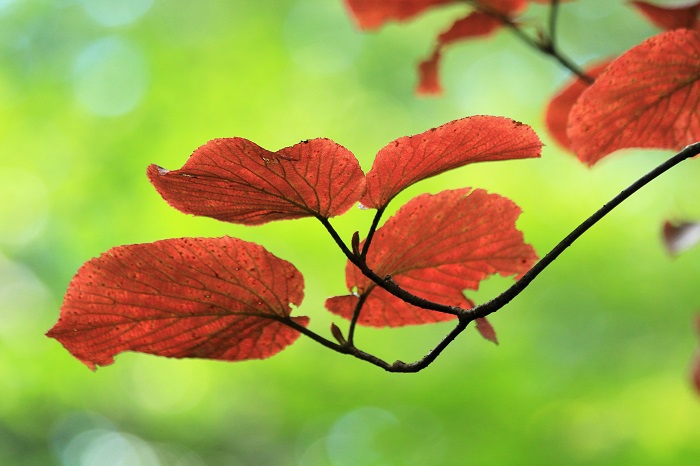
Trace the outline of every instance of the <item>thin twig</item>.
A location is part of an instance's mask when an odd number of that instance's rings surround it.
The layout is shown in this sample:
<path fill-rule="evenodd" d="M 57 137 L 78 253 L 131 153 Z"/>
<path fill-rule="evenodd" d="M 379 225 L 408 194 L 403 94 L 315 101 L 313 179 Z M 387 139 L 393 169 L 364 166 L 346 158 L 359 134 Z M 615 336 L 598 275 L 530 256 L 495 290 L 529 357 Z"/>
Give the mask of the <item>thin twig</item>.
<path fill-rule="evenodd" d="M 524 32 L 518 23 L 514 21 L 511 17 L 486 6 L 477 1 L 467 0 L 474 8 L 498 20 L 512 31 L 517 38 L 532 48 L 541 52 L 551 57 L 584 81 L 590 84 L 594 82 L 594 79 L 588 75 L 570 59 L 560 52 L 556 46 L 556 27 L 559 8 L 559 0 L 553 0 L 550 5 L 549 26 L 549 32 L 547 37 L 535 39 Z"/>
<path fill-rule="evenodd" d="M 345 347 L 323 337 L 315 332 L 296 322 L 289 317 L 285 318 L 281 318 L 269 317 L 272 319 L 280 322 L 294 329 L 315 341 L 328 348 L 341 353 L 346 353 L 348 352 Z"/>
<path fill-rule="evenodd" d="M 379 222 L 385 210 L 388 205 L 388 203 L 377 210 L 374 217 L 361 252 L 361 257 L 365 260 L 371 243 L 375 233 L 378 227 Z"/>
<path fill-rule="evenodd" d="M 549 25 L 548 36 L 551 47 L 555 49 L 558 41 L 557 38 L 557 25 L 559 9 L 560 4 L 559 0 L 552 0 L 550 5 L 548 25 Z"/>
<path fill-rule="evenodd" d="M 367 292 L 359 296 L 351 320 L 348 332 L 348 336 L 347 340 L 350 345 L 354 345 L 354 335 L 356 326 L 363 306 L 368 296 Z"/>

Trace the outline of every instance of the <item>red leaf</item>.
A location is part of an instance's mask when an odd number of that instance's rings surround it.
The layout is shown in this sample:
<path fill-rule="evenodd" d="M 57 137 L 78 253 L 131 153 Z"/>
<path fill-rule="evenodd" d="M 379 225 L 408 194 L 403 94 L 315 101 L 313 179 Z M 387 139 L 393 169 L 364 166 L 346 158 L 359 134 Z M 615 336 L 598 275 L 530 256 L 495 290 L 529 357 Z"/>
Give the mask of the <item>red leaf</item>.
<path fill-rule="evenodd" d="M 360 28 L 365 29 L 377 29 L 389 21 L 406 21 L 433 7 L 456 2 L 458 0 L 345 0 L 345 3 L 351 14 L 357 22 Z"/>
<path fill-rule="evenodd" d="M 522 11 L 528 5 L 528 0 L 478 0 L 474 3 L 482 7 L 486 10 L 490 10 L 511 17 Z"/>
<path fill-rule="evenodd" d="M 666 7 L 657 6 L 643 1 L 632 1 L 631 4 L 637 8 L 641 13 L 655 25 L 661 29 L 670 30 L 680 28 L 695 29 L 698 25 L 698 15 L 700 12 L 700 2 L 686 6 Z"/>
<path fill-rule="evenodd" d="M 478 189 L 473 191 L 467 188 L 433 195 L 425 194 L 415 198 L 405 205 L 377 231 L 367 255 L 367 264 L 380 276 L 391 275 L 393 281 L 406 290 L 420 297 L 448 305 L 468 308 L 473 305 L 461 292 L 466 289 L 476 290 L 483 279 L 493 274 L 521 276 L 536 262 L 536 255 L 532 247 L 524 243 L 522 234 L 514 227 L 521 210 L 511 201 L 501 196 Z M 363 275 L 352 263 L 348 262 L 346 269 L 346 282 L 349 290 L 357 290 L 356 294 L 330 298 L 325 305 L 331 312 L 346 318 L 351 318 L 359 295 L 368 295 L 358 323 L 375 327 L 388 326 L 392 327 L 448 320 L 455 316 L 421 309 L 406 303 L 378 287 Z"/>
<path fill-rule="evenodd" d="M 482 336 L 486 339 L 496 344 L 498 344 L 497 336 L 494 328 L 486 318 L 479 318 L 475 320 L 476 328 Z"/>
<path fill-rule="evenodd" d="M 438 36 L 438 44 L 440 47 L 468 38 L 490 35 L 503 25 L 500 21 L 485 13 L 474 11 L 468 15 L 455 21 L 449 29 Z"/>
<path fill-rule="evenodd" d="M 569 140 L 566 133 L 569 115 L 573 106 L 576 102 L 581 94 L 588 88 L 590 84 L 580 78 L 576 78 L 568 82 L 563 88 L 550 102 L 546 111 L 545 122 L 548 130 L 557 143 L 566 149 L 570 149 Z M 610 61 L 606 61 L 595 65 L 585 70 L 585 74 L 595 79 L 610 63 Z"/>
<path fill-rule="evenodd" d="M 528 126 L 507 118 L 488 116 L 473 116 L 450 122 L 417 135 L 400 138 L 390 143 L 379 151 L 373 165 L 366 178 L 367 190 L 360 202 L 367 207 L 379 208 L 387 205 L 390 200 L 405 188 L 419 181 L 467 164 L 479 162 L 539 157 L 542 144 L 532 129 Z"/>
<path fill-rule="evenodd" d="M 443 47 L 450 43 L 472 37 L 489 35 L 498 29 L 502 24 L 502 20 L 493 15 L 513 16 L 523 10 L 527 5 L 527 0 L 483 0 L 470 2 L 475 10 L 465 17 L 454 22 L 450 29 L 439 36 L 435 47 L 429 58 L 422 61 L 419 65 L 419 82 L 416 93 L 425 95 L 432 94 L 439 94 L 441 90 L 438 75 L 438 65 Z M 459 3 L 458 0 L 344 0 L 350 13 L 362 29 L 377 29 L 389 21 L 406 21 L 432 8 L 452 3 Z"/>
<path fill-rule="evenodd" d="M 677 255 L 691 248 L 700 241 L 700 223 L 696 222 L 677 222 L 665 221 L 663 227 L 663 241 L 670 255 Z"/>
<path fill-rule="evenodd" d="M 328 139 L 312 139 L 275 152 L 267 151 L 249 140 L 241 138 L 214 139 L 197 149 L 180 170 L 169 171 L 152 164 L 148 169 L 149 178 L 162 197 L 172 206 L 185 213 L 211 217 L 223 221 L 253 225 L 276 220 L 311 216 L 330 217 L 344 213 L 358 200 L 364 189 L 364 176 L 354 155 L 348 150 Z"/>
<path fill-rule="evenodd" d="M 582 162 L 592 165 L 608 154 L 620 149 L 633 147 L 671 149 L 678 150 L 700 139 L 700 35 L 693 31 L 680 29 L 656 35 L 630 50 L 614 61 L 582 95 L 572 109 L 569 120 L 568 135 L 572 148 Z"/>
<path fill-rule="evenodd" d="M 47 334 L 61 342 L 66 349 L 90 368 L 113 363 L 113 356 L 124 351 L 135 351 L 176 358 L 205 358 L 232 361 L 267 358 L 279 352 L 298 338 L 299 333 L 281 322 L 290 319 L 291 304 L 299 305 L 303 298 L 303 277 L 293 265 L 272 255 L 261 246 L 234 238 L 222 237 L 173 239 L 114 248 L 83 265 L 69 285 L 58 322 Z M 304 326 L 309 322 L 305 316 L 291 319 Z"/>
<path fill-rule="evenodd" d="M 441 56 L 440 50 L 436 49 L 430 57 L 420 63 L 418 67 L 419 77 L 419 82 L 415 92 L 420 95 L 438 95 L 442 93 L 442 87 L 440 83 L 438 68 Z"/>
<path fill-rule="evenodd" d="M 437 43 L 430 57 L 419 64 L 419 84 L 417 88 L 417 93 L 422 95 L 439 94 L 443 91 L 439 81 L 438 68 L 443 48 L 448 44 L 469 38 L 486 36 L 491 34 L 498 30 L 501 26 L 501 22 L 497 19 L 485 13 L 474 11 L 467 16 L 456 21 L 452 25 L 448 30 L 439 35 Z"/>

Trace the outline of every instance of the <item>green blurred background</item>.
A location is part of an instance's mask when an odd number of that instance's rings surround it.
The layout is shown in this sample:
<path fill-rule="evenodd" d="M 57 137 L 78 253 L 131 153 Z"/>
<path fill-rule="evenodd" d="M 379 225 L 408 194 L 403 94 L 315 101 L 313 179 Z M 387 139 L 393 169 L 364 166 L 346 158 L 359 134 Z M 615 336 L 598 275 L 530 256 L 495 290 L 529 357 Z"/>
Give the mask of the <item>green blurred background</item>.
<path fill-rule="evenodd" d="M 308 287 L 299 315 L 310 315 L 314 329 L 327 335 L 331 318 L 323 309 L 324 298 L 344 292 L 344 260 L 320 225 L 309 219 L 248 228 L 180 214 L 166 205 L 148 183 L 144 169 L 152 162 L 171 169 L 180 167 L 195 148 L 214 137 L 243 136 L 273 150 L 313 137 L 328 137 L 352 150 L 368 171 L 375 153 L 390 140 L 472 114 L 506 115 L 534 126 L 547 145 L 541 159 L 467 167 L 411 187 L 392 207 L 421 192 L 469 186 L 486 188 L 514 199 L 525 210 L 518 224 L 541 255 L 600 205 L 670 154 L 662 151 L 627 151 L 588 169 L 557 148 L 542 127 L 543 107 L 567 73 L 502 31 L 494 37 L 450 48 L 442 65 L 446 94 L 438 98 L 415 97 L 416 62 L 428 55 L 436 33 L 446 28 L 460 8 L 452 7 L 370 34 L 357 32 L 339 0 L 188 1 L 182 0 L 0 0 L 0 465 L 503 465 L 582 464 L 689 465 L 700 459 L 700 401 L 689 387 L 688 368 L 699 341 L 691 323 L 699 305 L 700 249 L 670 260 L 658 239 L 665 218 L 700 218 L 697 196 L 698 163 L 688 162 L 635 196 L 580 240 L 511 304 L 491 318 L 502 344 L 494 346 L 469 329 L 427 370 L 413 375 L 389 374 L 367 364 L 331 352 L 305 338 L 270 360 L 236 363 L 168 359 L 133 353 L 118 355 L 116 364 L 91 372 L 43 333 L 55 323 L 66 286 L 81 263 L 114 246 L 172 237 L 233 235 L 259 243 L 301 269 Z M 621 52 L 657 32 L 621 2 L 583 0 L 562 6 L 561 45 L 578 63 Z M 388 360 L 415 360 L 440 340 L 450 324 L 359 332 L 358 344 Z M 355 229 L 366 230 L 373 213 L 354 209 L 333 222 L 347 240 Z M 471 297 L 484 302 L 508 285 L 510 280 L 493 279 Z M 532 6 L 526 17 L 538 18 L 545 10 Z"/>

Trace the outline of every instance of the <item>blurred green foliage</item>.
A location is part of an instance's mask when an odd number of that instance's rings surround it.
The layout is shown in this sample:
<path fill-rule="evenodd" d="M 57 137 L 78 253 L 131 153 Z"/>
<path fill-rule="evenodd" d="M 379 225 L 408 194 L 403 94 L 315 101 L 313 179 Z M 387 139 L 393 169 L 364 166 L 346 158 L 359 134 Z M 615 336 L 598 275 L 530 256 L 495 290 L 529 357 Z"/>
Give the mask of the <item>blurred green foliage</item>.
<path fill-rule="evenodd" d="M 92 373 L 43 333 L 55 322 L 68 281 L 83 262 L 113 246 L 171 237 L 232 235 L 263 244 L 275 254 L 294 263 L 306 275 L 306 298 L 298 314 L 311 316 L 313 329 L 327 334 L 331 318 L 323 309 L 324 298 L 344 292 L 343 259 L 321 227 L 308 219 L 249 228 L 181 214 L 168 207 L 148 184 L 144 169 L 151 163 L 178 169 L 195 148 L 213 137 L 244 136 L 272 150 L 312 137 L 330 137 L 353 151 L 367 171 L 377 150 L 390 141 L 471 114 L 505 115 L 532 125 L 547 143 L 542 159 L 467 167 L 414 186 L 394 203 L 393 209 L 417 193 L 467 186 L 482 187 L 509 196 L 524 208 L 519 225 L 541 255 L 615 193 L 668 156 L 668 151 L 629 151 L 588 169 L 557 148 L 542 129 L 543 106 L 567 74 L 507 33 L 450 48 L 442 65 L 446 95 L 431 100 L 414 96 L 415 63 L 429 52 L 435 34 L 446 27 L 458 9 L 453 7 L 371 34 L 357 32 L 339 0 L 186 1 L 182 0 L 0 0 L 0 437 L 0 465 L 502 465 L 507 464 L 688 465 L 700 458 L 700 406 L 687 381 L 688 364 L 698 342 L 690 322 L 699 305 L 700 249 L 670 261 L 659 242 L 660 223 L 668 217 L 698 218 L 696 162 L 688 162 L 642 191 L 586 235 L 513 302 L 492 318 L 502 344 L 496 347 L 469 330 L 428 369 L 416 375 L 387 374 L 370 365 L 332 353 L 305 338 L 271 360 L 231 364 L 196 360 L 171 360 L 138 354 L 121 354 L 114 365 Z M 579 63 L 623 51 L 656 32 L 622 2 L 588 0 L 562 5 L 561 47 Z M 390 330 L 360 330 L 357 343 L 387 359 L 418 359 L 448 331 L 449 324 Z M 333 222 L 346 238 L 369 225 L 372 213 L 356 209 Z M 473 296 L 480 302 L 494 296 L 511 281 L 494 278 Z M 546 10 L 533 5 L 527 17 L 535 18 Z"/>

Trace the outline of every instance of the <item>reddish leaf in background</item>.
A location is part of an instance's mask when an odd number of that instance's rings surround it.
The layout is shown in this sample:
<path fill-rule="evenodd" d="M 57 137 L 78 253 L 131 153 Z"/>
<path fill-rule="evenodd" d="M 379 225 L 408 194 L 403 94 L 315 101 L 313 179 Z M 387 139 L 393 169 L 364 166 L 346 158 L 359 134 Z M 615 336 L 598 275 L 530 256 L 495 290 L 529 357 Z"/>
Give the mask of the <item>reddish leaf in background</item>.
<path fill-rule="evenodd" d="M 442 93 L 442 89 L 439 82 L 438 68 L 442 52 L 445 46 L 451 43 L 469 38 L 478 37 L 482 37 L 490 35 L 499 29 L 502 24 L 499 20 L 485 13 L 474 11 L 467 16 L 454 22 L 450 29 L 442 33 L 438 37 L 437 43 L 430 57 L 419 64 L 419 82 L 416 93 L 425 95 Z"/>
<path fill-rule="evenodd" d="M 454 3 L 458 0 L 345 0 L 345 3 L 351 14 L 357 22 L 360 28 L 365 29 L 377 29 L 384 25 L 387 21 L 406 21 L 418 15 L 426 10 L 438 6 Z"/>
<path fill-rule="evenodd" d="M 415 92 L 420 95 L 436 95 L 442 93 L 442 88 L 440 81 L 438 67 L 441 58 L 441 54 L 439 50 L 435 50 L 431 56 L 431 57 L 418 64 L 419 82 Z"/>
<path fill-rule="evenodd" d="M 528 126 L 507 118 L 490 116 L 473 116 L 450 122 L 417 135 L 400 138 L 390 143 L 379 151 L 371 169 L 366 176 L 367 191 L 360 201 L 367 207 L 379 208 L 387 205 L 389 201 L 401 191 L 416 182 L 464 165 L 479 162 L 540 157 L 542 144 L 535 132 Z"/>
<path fill-rule="evenodd" d="M 344 0 L 351 15 L 357 22 L 361 29 L 377 29 L 390 21 L 407 21 L 432 8 L 454 3 L 465 3 L 459 0 Z M 472 2 L 474 7 L 480 7 L 498 13 L 510 16 L 523 10 L 527 4 L 527 0 L 483 0 Z"/>
<path fill-rule="evenodd" d="M 662 230 L 664 244 L 671 255 L 677 255 L 695 246 L 700 240 L 700 223 L 696 222 L 679 222 L 665 221 Z"/>
<path fill-rule="evenodd" d="M 700 34 L 683 28 L 657 35 L 631 49 L 613 62 L 580 97 L 570 113 L 568 135 L 572 148 L 582 162 L 592 165 L 608 154 L 623 148 L 657 148 L 678 150 L 700 139 Z"/>
<path fill-rule="evenodd" d="M 92 369 L 113 363 L 113 356 L 124 351 L 135 351 L 176 358 L 204 358 L 232 361 L 267 358 L 279 352 L 298 338 L 299 333 L 281 322 L 290 318 L 290 303 L 299 306 L 303 298 L 303 277 L 293 265 L 271 254 L 261 246 L 233 238 L 184 238 L 117 247 L 86 263 L 73 278 L 65 297 L 59 320 L 47 335 L 60 341 L 68 351 Z M 305 316 L 290 319 L 305 327 L 308 321 Z"/>
<path fill-rule="evenodd" d="M 641 13 L 655 25 L 662 29 L 669 30 L 681 28 L 694 29 L 698 28 L 698 14 L 700 14 L 700 2 L 684 6 L 672 7 L 663 7 L 641 1 L 632 1 L 631 4 L 635 6 Z"/>
<path fill-rule="evenodd" d="M 510 19 L 527 6 L 527 0 L 482 0 L 469 3 L 474 8 L 467 16 L 455 21 L 449 29 L 438 36 L 437 42 L 429 58 L 422 61 L 418 66 L 419 78 L 417 93 L 425 95 L 441 93 L 438 68 L 442 50 L 447 45 L 454 42 L 470 38 L 490 35 L 503 25 L 503 18 L 498 18 L 498 14 Z M 345 0 L 348 10 L 362 29 L 377 29 L 389 21 L 406 21 L 432 8 L 452 3 L 462 3 L 457 0 Z"/>
<path fill-rule="evenodd" d="M 330 217 L 344 213 L 359 199 L 364 189 L 364 175 L 357 160 L 350 151 L 328 139 L 312 139 L 275 152 L 268 151 L 245 138 L 224 138 L 213 140 L 197 149 L 180 170 L 169 171 L 152 164 L 148 169 L 149 178 L 162 197 L 172 206 L 185 213 L 211 217 L 222 221 L 254 225 L 276 220 L 313 216 Z"/>
<path fill-rule="evenodd" d="M 511 17 L 521 12 L 528 5 L 528 0 L 478 0 L 474 2 L 478 9 L 478 7 Z"/>
<path fill-rule="evenodd" d="M 569 115 L 573 106 L 576 102 L 581 94 L 591 85 L 579 77 L 576 78 L 568 82 L 559 93 L 552 98 L 546 110 L 545 121 L 548 130 L 557 143 L 566 149 L 570 149 L 569 140 L 566 133 Z M 595 78 L 610 64 L 610 60 L 605 62 L 595 65 L 585 70 L 585 72 L 590 78 Z"/>
<path fill-rule="evenodd" d="M 367 264 L 381 277 L 388 275 L 402 288 L 420 297 L 448 305 L 468 308 L 474 306 L 461 292 L 466 289 L 476 290 L 483 279 L 493 274 L 521 276 L 533 265 L 537 257 L 532 247 L 524 242 L 522 233 L 516 229 L 515 223 L 521 211 L 513 202 L 499 195 L 466 188 L 432 195 L 424 194 L 408 202 L 377 231 L 367 255 Z M 449 320 L 455 316 L 420 309 L 395 297 L 366 278 L 352 263 L 348 262 L 346 269 L 347 289 L 358 293 L 327 299 L 326 306 L 331 312 L 346 318 L 351 318 L 359 295 L 368 294 L 358 324 L 376 327 L 410 325 Z"/>

